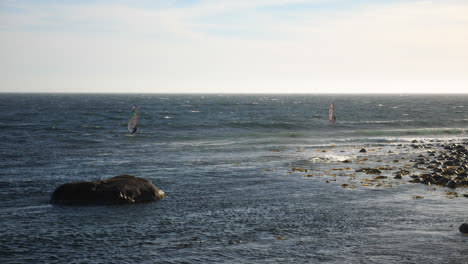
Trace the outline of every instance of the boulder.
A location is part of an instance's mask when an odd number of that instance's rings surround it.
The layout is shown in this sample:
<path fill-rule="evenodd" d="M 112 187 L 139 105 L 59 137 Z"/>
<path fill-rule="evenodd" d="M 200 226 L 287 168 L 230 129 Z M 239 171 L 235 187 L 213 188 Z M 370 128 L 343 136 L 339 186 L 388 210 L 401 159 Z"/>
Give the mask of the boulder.
<path fill-rule="evenodd" d="M 453 189 L 457 187 L 457 183 L 455 181 L 451 180 L 449 180 L 445 186 L 446 187 L 451 188 Z"/>
<path fill-rule="evenodd" d="M 463 223 L 459 228 L 459 231 L 462 233 L 467 234 L 468 232 L 468 225 L 467 223 Z"/>
<path fill-rule="evenodd" d="M 67 183 L 60 186 L 54 191 L 51 197 L 51 203 L 57 204 L 70 205 L 105 204 L 127 204 L 160 200 L 166 196 L 164 192 L 157 187 L 150 181 L 146 179 L 129 175 L 121 175 L 104 180 L 96 181 L 88 181 Z"/>

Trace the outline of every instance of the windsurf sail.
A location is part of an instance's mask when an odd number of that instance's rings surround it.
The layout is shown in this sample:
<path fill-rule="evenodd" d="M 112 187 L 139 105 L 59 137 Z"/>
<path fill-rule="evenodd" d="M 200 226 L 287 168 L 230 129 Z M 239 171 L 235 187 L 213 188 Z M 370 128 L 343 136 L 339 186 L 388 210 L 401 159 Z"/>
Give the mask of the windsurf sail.
<path fill-rule="evenodd" d="M 138 106 L 134 104 L 132 105 L 132 109 L 128 122 L 128 130 L 131 135 L 135 134 L 137 130 L 138 118 Z"/>
<path fill-rule="evenodd" d="M 330 124 L 334 124 L 336 120 L 335 111 L 334 103 L 332 103 L 334 102 L 330 103 L 329 112 L 329 122 Z"/>

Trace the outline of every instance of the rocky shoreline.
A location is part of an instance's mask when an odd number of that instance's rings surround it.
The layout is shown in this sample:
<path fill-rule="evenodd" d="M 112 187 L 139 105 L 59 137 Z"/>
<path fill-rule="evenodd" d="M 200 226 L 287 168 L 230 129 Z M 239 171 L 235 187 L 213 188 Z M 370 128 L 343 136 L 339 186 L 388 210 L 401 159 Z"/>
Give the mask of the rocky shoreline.
<path fill-rule="evenodd" d="M 419 148 L 428 148 L 427 155 L 419 155 L 417 159 L 409 161 L 414 163 L 414 167 L 418 169 L 427 169 L 428 173 L 422 173 L 418 175 L 412 175 L 409 177 L 414 178 L 409 182 L 416 183 L 420 183 L 428 185 L 435 185 L 453 188 L 468 187 L 468 151 L 466 147 L 468 143 L 465 141 L 460 143 L 442 144 L 421 144 L 417 142 L 413 142 L 411 145 L 414 149 Z"/>
<path fill-rule="evenodd" d="M 459 140 L 413 140 L 410 144 L 386 145 L 366 147 L 358 146 L 350 147 L 346 150 L 338 148 L 334 145 L 324 149 L 314 149 L 315 153 L 311 160 L 319 160 L 315 162 L 302 161 L 293 163 L 289 173 L 304 173 L 304 177 L 318 177 L 324 179 L 326 183 L 340 182 L 342 188 L 353 189 L 360 187 L 365 188 L 375 188 L 392 187 L 402 184 L 423 184 L 429 186 L 434 186 L 433 190 L 438 189 L 445 190 L 446 197 L 450 199 L 461 197 L 468 198 L 468 138 Z M 337 161 L 326 160 L 326 155 L 319 154 L 329 153 L 333 156 L 347 151 L 354 154 L 353 158 Z M 468 223 L 463 223 L 459 228 L 460 232 L 468 235 Z M 412 199 L 424 199 L 422 195 L 414 195 Z"/>
<path fill-rule="evenodd" d="M 328 182 L 336 181 L 341 176 L 347 177 L 351 181 L 340 185 L 345 188 L 355 188 L 359 185 L 363 187 L 390 187 L 404 183 L 416 183 L 439 187 L 445 187 L 449 189 L 452 196 L 459 196 L 452 190 L 458 188 L 463 189 L 468 187 L 468 139 L 458 141 L 428 140 L 414 140 L 410 143 L 387 146 L 355 146 L 347 151 L 353 153 L 353 157 L 338 161 L 331 161 L 324 158 L 318 158 L 319 161 L 309 163 L 305 162 L 293 164 L 290 173 L 304 172 L 306 177 L 323 177 Z M 313 149 L 318 154 L 314 154 L 312 160 L 318 157 L 326 157 L 326 153 L 333 156 L 346 151 L 337 146 L 333 145 L 323 149 Z M 321 161 L 324 165 L 325 169 L 320 169 Z M 461 196 L 468 197 L 467 193 Z"/>

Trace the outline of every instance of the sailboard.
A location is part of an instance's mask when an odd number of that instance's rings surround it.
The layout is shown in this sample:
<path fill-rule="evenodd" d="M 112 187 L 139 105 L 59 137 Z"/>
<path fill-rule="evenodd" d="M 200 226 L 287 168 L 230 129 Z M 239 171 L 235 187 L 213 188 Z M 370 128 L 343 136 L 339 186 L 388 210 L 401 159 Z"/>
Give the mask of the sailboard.
<path fill-rule="evenodd" d="M 133 135 L 135 134 L 137 130 L 138 118 L 138 106 L 134 104 L 132 105 L 132 109 L 128 122 L 128 130 L 131 135 Z"/>
<path fill-rule="evenodd" d="M 336 119 L 335 113 L 335 109 L 334 102 L 332 102 L 331 104 L 330 102 L 329 113 L 329 122 L 332 126 L 335 123 Z"/>

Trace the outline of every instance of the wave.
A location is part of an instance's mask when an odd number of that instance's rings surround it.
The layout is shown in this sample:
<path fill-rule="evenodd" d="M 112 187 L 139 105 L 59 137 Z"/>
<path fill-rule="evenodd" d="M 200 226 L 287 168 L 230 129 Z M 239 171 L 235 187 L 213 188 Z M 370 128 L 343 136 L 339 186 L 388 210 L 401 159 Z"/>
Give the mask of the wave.
<path fill-rule="evenodd" d="M 282 129 L 294 129 L 306 127 L 305 125 L 297 124 L 299 123 L 285 122 L 273 122 L 269 123 L 251 122 L 232 122 L 225 124 L 228 126 L 232 128 L 261 128 Z"/>
<path fill-rule="evenodd" d="M 343 124 L 344 125 L 358 126 L 369 125 L 378 125 L 393 126 L 398 125 L 403 126 L 407 126 L 409 125 L 419 127 L 423 129 L 430 126 L 444 126 L 448 124 L 452 125 L 463 126 L 468 124 L 468 118 L 455 118 L 457 119 L 441 120 L 436 121 L 432 120 L 406 119 L 381 120 L 349 121 L 340 121 L 337 125 Z"/>
<path fill-rule="evenodd" d="M 0 214 L 10 214 L 19 212 L 34 213 L 40 213 L 53 207 L 52 205 L 47 203 L 48 204 L 32 205 L 25 206 L 19 207 L 2 208 L 0 211 Z"/>
<path fill-rule="evenodd" d="M 381 130 L 362 130 L 345 132 L 340 138 L 336 140 L 340 144 L 357 142 L 362 143 L 380 143 L 384 144 L 393 143 L 400 143 L 409 142 L 415 139 L 421 138 L 430 139 L 436 139 L 440 138 L 447 139 L 456 139 L 468 137 L 468 129 L 464 128 L 420 128 L 418 129 L 403 129 Z"/>
<path fill-rule="evenodd" d="M 384 124 L 401 123 L 413 123 L 417 121 L 413 119 L 408 119 L 406 120 L 383 120 L 365 121 L 340 121 L 341 124 Z"/>
<path fill-rule="evenodd" d="M 401 136 L 416 135 L 414 136 L 421 135 L 462 135 L 466 134 L 467 130 L 466 128 L 414 128 L 410 129 L 403 129 L 381 130 L 383 129 L 377 130 L 364 130 L 350 131 L 350 133 L 360 135 L 392 135 Z"/>
<path fill-rule="evenodd" d="M 106 129 L 102 126 L 98 125 L 93 125 L 85 124 L 81 126 L 83 127 L 81 128 L 88 130 L 103 130 Z"/>

